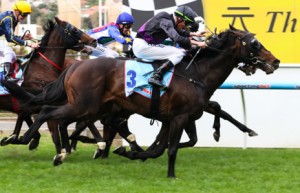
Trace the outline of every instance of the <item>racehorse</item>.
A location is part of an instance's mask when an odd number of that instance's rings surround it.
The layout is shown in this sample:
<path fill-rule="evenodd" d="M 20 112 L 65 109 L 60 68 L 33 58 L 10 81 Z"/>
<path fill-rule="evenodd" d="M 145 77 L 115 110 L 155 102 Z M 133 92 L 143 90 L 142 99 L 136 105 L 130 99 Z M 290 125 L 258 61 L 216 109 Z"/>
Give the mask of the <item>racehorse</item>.
<path fill-rule="evenodd" d="M 21 86 L 30 92 L 37 93 L 41 92 L 44 86 L 58 78 L 59 75 L 66 66 L 64 65 L 68 65 L 74 60 L 70 59 L 64 63 L 66 51 L 70 49 L 77 51 L 81 51 L 85 45 L 96 46 L 96 40 L 91 37 L 69 23 L 61 20 L 55 16 L 55 20 L 49 20 L 43 27 L 45 34 L 41 40 L 39 49 L 34 50 L 30 55 L 28 62 L 24 65 L 22 67 L 24 71 L 24 80 Z M 24 114 L 18 102 L 12 95 L 8 94 L 9 95 L 0 96 L 0 108 L 4 110 L 10 111 L 18 114 L 18 117 L 14 132 L 10 137 L 5 137 L 1 139 L 1 146 L 6 145 L 10 143 L 15 144 L 20 144 L 18 140 L 15 140 L 18 138 L 23 121 L 25 120 L 29 127 L 33 123 L 29 114 Z M 33 149 L 37 147 L 40 136 L 41 135 L 37 132 L 34 137 L 29 146 L 29 149 Z M 57 125 L 56 121 L 48 121 L 48 127 L 53 135 L 58 135 L 56 129 Z M 31 109 L 32 112 L 38 112 L 38 109 Z M 56 151 L 59 151 L 58 146 Z M 55 143 L 59 145 L 58 141 Z M 53 138 L 57 139 L 58 137 Z"/>
<path fill-rule="evenodd" d="M 161 98 L 159 110 L 155 118 L 163 123 L 162 130 L 165 134 L 163 135 L 168 146 L 168 177 L 175 178 L 175 162 L 180 139 L 184 128 L 189 127 L 189 123 L 193 122 L 201 117 L 213 93 L 226 79 L 237 65 L 242 62 L 252 68 L 258 68 L 264 71 L 268 74 L 273 73 L 279 66 L 280 61 L 259 42 L 252 33 L 236 29 L 232 26 L 227 30 L 222 32 L 216 37 L 212 37 L 208 39 L 208 47 L 196 55 L 197 49 L 191 50 L 183 60 L 175 67 L 173 79 L 165 94 Z M 136 113 L 146 117 L 151 118 L 150 108 L 151 104 L 150 100 L 138 94 L 134 93 L 126 97 L 124 86 L 125 68 L 126 61 L 108 58 L 98 58 L 95 59 L 83 61 L 81 65 L 74 64 L 68 70 L 64 71 L 57 81 L 50 86 L 45 88 L 43 93 L 31 99 L 28 104 L 52 104 L 59 101 L 67 100 L 66 104 L 58 106 L 48 105 L 44 105 L 39 113 L 38 117 L 30 128 L 24 135 L 22 139 L 23 142 L 28 142 L 32 136 L 40 127 L 45 121 L 54 119 L 62 121 L 60 126 L 66 129 L 67 125 L 74 121 L 106 116 L 112 113 L 112 105 L 118 105 L 122 110 L 122 114 L 129 115 Z M 144 152 L 136 152 L 131 159 L 141 159 Z M 194 56 L 193 65 L 186 69 L 186 66 Z M 130 79 L 134 82 L 134 76 Z M 80 82 L 77 77 L 81 77 Z"/>

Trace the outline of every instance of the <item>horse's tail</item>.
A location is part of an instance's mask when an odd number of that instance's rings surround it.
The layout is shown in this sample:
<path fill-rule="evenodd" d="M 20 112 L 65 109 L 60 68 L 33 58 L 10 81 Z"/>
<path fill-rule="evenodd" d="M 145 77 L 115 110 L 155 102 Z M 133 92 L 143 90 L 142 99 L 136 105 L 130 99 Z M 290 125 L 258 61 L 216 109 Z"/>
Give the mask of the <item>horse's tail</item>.
<path fill-rule="evenodd" d="M 64 79 L 67 72 L 67 70 L 64 70 L 57 80 L 54 81 L 47 85 L 43 90 L 43 92 L 42 92 L 33 98 L 31 98 L 28 102 L 29 105 L 40 105 L 51 104 L 55 103 L 55 104 L 64 102 L 65 100 L 66 102 L 67 96 L 65 90 L 64 83 Z"/>

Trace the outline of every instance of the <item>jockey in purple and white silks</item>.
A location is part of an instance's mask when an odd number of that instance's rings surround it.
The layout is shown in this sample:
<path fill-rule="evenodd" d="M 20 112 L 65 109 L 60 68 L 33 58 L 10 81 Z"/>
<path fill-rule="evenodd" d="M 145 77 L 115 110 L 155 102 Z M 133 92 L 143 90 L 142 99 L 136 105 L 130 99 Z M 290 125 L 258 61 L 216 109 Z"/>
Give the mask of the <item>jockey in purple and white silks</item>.
<path fill-rule="evenodd" d="M 165 73 L 170 69 L 181 61 L 185 54 L 185 50 L 181 49 L 182 48 L 187 49 L 191 47 L 191 45 L 195 45 L 203 48 L 207 46 L 205 42 L 200 42 L 196 41 L 191 38 L 193 36 L 203 36 L 203 34 L 199 32 L 192 32 L 183 29 L 188 25 L 195 22 L 194 19 L 196 15 L 194 11 L 190 7 L 186 6 L 182 6 L 177 8 L 173 15 L 166 12 L 161 12 L 157 14 L 150 19 L 144 24 L 140 28 L 134 41 L 133 46 L 133 51 L 135 55 L 139 58 L 150 60 L 166 60 L 168 61 L 158 68 L 148 80 L 149 84 L 156 85 L 162 87 L 164 86 L 161 81 Z M 169 37 L 173 42 L 178 43 L 181 48 L 177 48 L 173 46 L 163 45 L 163 41 Z"/>
<path fill-rule="evenodd" d="M 32 37 L 30 33 L 25 35 L 23 39 L 22 39 L 14 34 L 15 29 L 17 25 L 19 22 L 24 20 L 27 16 L 27 15 L 31 13 L 31 7 L 29 3 L 23 0 L 19 0 L 14 4 L 13 11 L 6 11 L 0 14 L 0 52 L 2 52 L 3 58 L 2 65 L 4 69 L 5 79 L 8 80 L 14 80 L 14 78 L 10 75 L 12 75 L 11 68 L 12 70 L 12 65 L 16 60 L 16 55 L 12 48 L 7 44 L 7 42 L 14 43 L 17 45 L 24 46 L 28 46 L 34 48 L 38 48 L 40 44 L 36 43 L 32 43 L 23 40 L 29 40 L 33 38 Z"/>
<path fill-rule="evenodd" d="M 98 44 L 96 48 L 92 48 L 93 52 L 92 52 L 91 56 L 99 57 L 101 56 L 110 57 L 114 58 L 119 56 L 118 52 L 114 51 L 106 46 L 114 42 L 118 42 L 122 44 L 125 44 L 132 45 L 133 41 L 133 39 L 130 34 L 130 30 L 132 26 L 135 21 L 133 17 L 129 14 L 125 12 L 122 12 L 118 17 L 115 24 L 112 22 L 104 26 L 93 29 L 88 32 L 89 35 L 94 38 L 98 40 Z"/>

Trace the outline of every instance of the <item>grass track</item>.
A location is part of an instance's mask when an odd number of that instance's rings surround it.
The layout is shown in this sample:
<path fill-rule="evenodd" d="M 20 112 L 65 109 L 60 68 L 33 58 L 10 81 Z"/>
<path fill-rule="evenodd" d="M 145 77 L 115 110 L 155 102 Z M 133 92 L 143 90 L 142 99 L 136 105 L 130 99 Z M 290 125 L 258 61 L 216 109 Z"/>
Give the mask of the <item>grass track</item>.
<path fill-rule="evenodd" d="M 179 179 L 173 180 L 166 178 L 167 170 L 167 156 L 166 151 L 162 157 L 155 159 L 150 159 L 145 162 L 136 161 L 132 161 L 111 153 L 109 158 L 105 160 L 93 160 L 92 157 L 96 146 L 82 144 L 78 144 L 78 151 L 68 157 L 63 164 L 57 167 L 52 167 L 52 159 L 55 154 L 54 147 L 49 136 L 43 136 L 39 149 L 30 153 L 27 146 L 10 146 L 0 147 L 0 193 L 7 193 L 95 193 L 190 193 L 286 193 L 300 193 L 300 149 L 248 149 L 244 150 L 239 148 L 190 148 L 180 150 L 177 157 L 176 168 L 176 174 Z"/>

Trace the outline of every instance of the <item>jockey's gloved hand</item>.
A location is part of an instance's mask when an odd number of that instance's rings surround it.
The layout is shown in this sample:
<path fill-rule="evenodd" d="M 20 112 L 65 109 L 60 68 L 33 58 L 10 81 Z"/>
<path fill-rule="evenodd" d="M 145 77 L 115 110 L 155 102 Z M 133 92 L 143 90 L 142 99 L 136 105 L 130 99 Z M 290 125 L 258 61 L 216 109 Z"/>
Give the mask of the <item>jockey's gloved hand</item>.
<path fill-rule="evenodd" d="M 127 44 L 128 44 L 132 45 L 133 41 L 133 39 L 128 37 L 125 38 Z"/>

